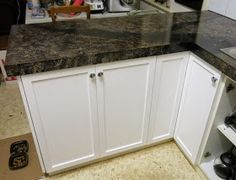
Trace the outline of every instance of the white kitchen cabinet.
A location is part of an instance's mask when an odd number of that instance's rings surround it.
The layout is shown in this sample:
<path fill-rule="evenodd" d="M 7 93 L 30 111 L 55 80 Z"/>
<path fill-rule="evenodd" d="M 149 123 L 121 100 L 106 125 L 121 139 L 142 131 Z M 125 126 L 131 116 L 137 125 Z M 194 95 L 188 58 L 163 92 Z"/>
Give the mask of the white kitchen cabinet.
<path fill-rule="evenodd" d="M 176 53 L 178 54 L 165 55 L 157 57 L 157 60 L 154 85 L 152 106 L 150 119 L 149 132 L 149 142 L 151 143 L 173 138 L 174 134 L 174 130 L 179 108 L 180 100 L 182 93 L 183 86 L 184 82 L 186 69 L 189 57 L 189 53 Z"/>
<path fill-rule="evenodd" d="M 145 144 L 147 140 L 147 135 L 148 123 L 151 105 L 152 91 L 155 67 L 156 57 L 147 57 L 145 58 L 141 58 L 137 60 L 132 60 L 108 64 L 102 64 L 97 66 L 96 70 L 98 74 L 104 73 L 97 80 L 98 108 L 101 145 L 101 150 L 102 156 L 110 155 L 141 146 Z"/>
<path fill-rule="evenodd" d="M 46 172 L 50 174 L 77 165 L 108 155 L 127 150 L 144 145 L 147 141 L 147 131 L 151 105 L 152 91 L 156 61 L 156 57 L 148 57 L 119 62 L 116 62 L 94 66 L 76 68 L 22 76 L 19 82 L 21 87 L 21 92 L 24 96 L 26 109 L 28 110 L 28 117 L 30 121 L 38 153 Z"/>
<path fill-rule="evenodd" d="M 198 157 L 198 154 L 204 134 L 208 121 L 208 117 L 209 117 L 220 77 L 220 73 L 214 68 L 191 55 L 187 69 L 186 77 L 181 102 L 180 108 L 177 121 L 176 129 L 174 137 L 177 143 L 183 151 L 193 164 L 195 164 Z"/>
<path fill-rule="evenodd" d="M 47 174 L 49 173 L 60 170 L 94 159 L 98 157 L 98 128 L 97 113 L 96 90 L 96 83 L 95 79 L 89 78 L 90 74 L 95 73 L 95 66 L 91 67 L 88 67 L 43 73 L 23 76 L 21 77 L 28 106 L 33 126 L 36 137 L 35 142 L 39 144 L 40 151 Z"/>
<path fill-rule="evenodd" d="M 236 20 L 236 1 L 234 0 L 228 0 L 228 3 L 226 11 L 226 16 L 232 18 L 232 19 Z"/>
<path fill-rule="evenodd" d="M 209 65 L 187 52 L 173 54 L 142 58 L 63 70 L 21 76 L 19 83 L 35 143 L 41 164 L 47 173 L 51 174 L 68 168 L 111 155 L 134 149 L 160 141 L 174 138 L 187 157 L 195 164 L 211 110 L 212 105 L 220 77 L 220 73 Z"/>

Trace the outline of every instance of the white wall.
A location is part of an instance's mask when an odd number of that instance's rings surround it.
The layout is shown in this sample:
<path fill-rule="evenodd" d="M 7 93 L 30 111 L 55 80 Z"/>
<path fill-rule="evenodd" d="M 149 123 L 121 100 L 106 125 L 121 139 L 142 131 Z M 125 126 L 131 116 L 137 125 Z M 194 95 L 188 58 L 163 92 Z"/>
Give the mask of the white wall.
<path fill-rule="evenodd" d="M 218 13 L 224 15 L 226 12 L 228 4 L 228 0 L 208 0 L 208 9 L 210 10 Z"/>
<path fill-rule="evenodd" d="M 217 13 L 221 14 L 232 19 L 236 20 L 236 9 L 235 11 L 236 4 L 236 0 L 207 0 L 205 7 L 205 8 Z"/>

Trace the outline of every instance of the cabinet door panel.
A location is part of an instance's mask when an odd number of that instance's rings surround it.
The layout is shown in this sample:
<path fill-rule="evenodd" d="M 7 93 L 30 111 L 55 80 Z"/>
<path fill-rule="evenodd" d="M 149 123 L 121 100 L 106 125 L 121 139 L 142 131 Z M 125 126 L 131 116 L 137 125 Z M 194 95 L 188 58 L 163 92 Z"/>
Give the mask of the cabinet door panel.
<path fill-rule="evenodd" d="M 97 141 L 98 131 L 96 97 L 96 85 L 95 81 L 89 78 L 89 73 L 96 70 L 94 69 L 86 69 L 84 70 L 75 70 L 54 72 L 45 74 L 35 75 L 22 77 L 23 84 L 26 92 L 27 92 L 27 99 L 33 122 L 37 136 L 45 166 L 48 173 L 68 167 L 93 159 L 97 156 Z"/>
<path fill-rule="evenodd" d="M 175 139 L 179 145 L 193 164 L 196 162 L 197 157 L 201 143 L 203 137 L 210 113 L 219 80 L 220 74 L 207 66 L 197 59 L 191 55 L 188 67 L 186 77 L 180 109 L 178 117 L 176 130 L 175 135 Z M 219 79 L 214 84 L 212 81 L 212 77 Z"/>
<path fill-rule="evenodd" d="M 130 60 L 126 62 L 103 65 L 97 66 L 97 73 L 102 72 L 105 74 L 97 80 L 99 97 L 98 102 L 98 108 L 100 127 L 102 150 L 103 155 L 107 155 L 130 149 L 142 145 L 146 142 L 147 134 L 147 126 L 149 117 L 151 101 L 151 92 L 152 88 L 155 64 L 155 57 L 150 57 L 143 60 Z"/>
<path fill-rule="evenodd" d="M 178 112 L 179 108 L 180 100 L 182 92 L 185 74 L 188 60 L 189 56 L 189 53 L 177 53 L 179 54 L 165 55 L 157 58 L 157 59 L 154 88 L 153 93 L 153 97 L 151 114 L 149 130 L 149 142 L 156 142 L 167 139 L 173 138 L 174 130 Z"/>

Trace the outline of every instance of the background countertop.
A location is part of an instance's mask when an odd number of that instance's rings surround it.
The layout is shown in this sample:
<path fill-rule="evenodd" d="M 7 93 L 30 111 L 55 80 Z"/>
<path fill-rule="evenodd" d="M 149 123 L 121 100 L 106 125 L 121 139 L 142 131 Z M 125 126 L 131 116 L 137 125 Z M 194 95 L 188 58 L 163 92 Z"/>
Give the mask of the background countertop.
<path fill-rule="evenodd" d="M 61 69 L 114 61 L 165 54 L 184 51 L 191 51 L 236 81 L 236 60 L 218 51 L 222 48 L 236 46 L 236 21 L 227 18 L 209 11 L 203 11 L 197 12 L 157 14 L 145 15 L 99 19 L 83 20 L 65 21 L 54 23 L 49 23 L 30 25 L 20 25 L 12 27 L 10 36 L 5 68 L 9 76 L 16 76 Z"/>

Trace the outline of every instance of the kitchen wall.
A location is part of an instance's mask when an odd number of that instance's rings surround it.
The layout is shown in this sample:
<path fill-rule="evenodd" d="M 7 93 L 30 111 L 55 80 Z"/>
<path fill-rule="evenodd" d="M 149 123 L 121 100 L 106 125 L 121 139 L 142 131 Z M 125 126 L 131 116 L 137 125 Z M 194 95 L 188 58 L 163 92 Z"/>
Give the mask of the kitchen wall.
<path fill-rule="evenodd" d="M 220 14 L 233 19 L 236 20 L 236 10 L 235 12 L 236 5 L 236 1 L 234 0 L 205 0 L 204 3 L 204 5 L 202 9 L 205 10 L 210 10 L 212 11 Z"/>

